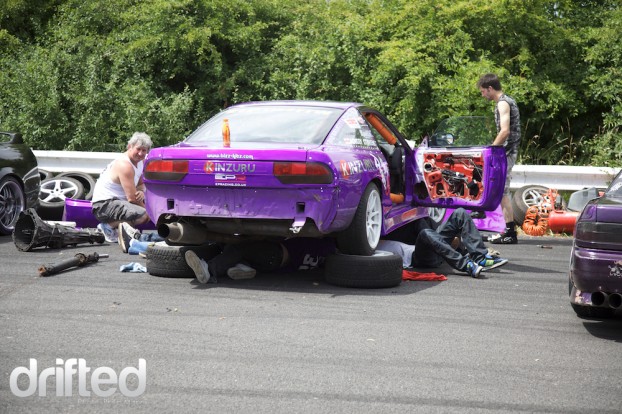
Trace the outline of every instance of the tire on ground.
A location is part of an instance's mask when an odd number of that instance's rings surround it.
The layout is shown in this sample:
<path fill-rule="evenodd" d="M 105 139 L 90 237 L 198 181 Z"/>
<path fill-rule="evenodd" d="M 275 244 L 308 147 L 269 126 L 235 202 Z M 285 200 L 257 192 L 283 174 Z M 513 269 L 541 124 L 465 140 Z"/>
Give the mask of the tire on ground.
<path fill-rule="evenodd" d="M 80 181 L 70 177 L 52 177 L 41 182 L 39 197 L 39 207 L 37 211 L 40 217 L 44 220 L 62 220 L 63 213 L 66 199 L 82 199 L 84 195 L 84 187 Z"/>
<path fill-rule="evenodd" d="M 400 284 L 402 280 L 402 261 L 401 257 L 389 252 L 377 250 L 372 256 L 347 255 L 338 253 L 328 256 L 326 260 L 324 274 L 326 282 L 332 284 L 345 287 L 360 288 L 387 288 L 396 286 Z"/>
<path fill-rule="evenodd" d="M 514 192 L 511 198 L 511 206 L 512 204 L 514 222 L 519 226 L 522 226 L 526 213 L 530 206 L 538 205 L 542 202 L 544 197 L 549 192 L 549 187 L 538 185 L 528 185 L 520 188 Z M 566 204 L 565 200 L 562 200 L 562 208 L 566 209 Z"/>
<path fill-rule="evenodd" d="M 195 276 L 191 268 L 186 264 L 185 257 L 185 252 L 189 250 L 194 251 L 200 257 L 209 259 L 215 256 L 221 252 L 220 246 L 212 243 L 190 246 L 174 246 L 162 244 L 156 244 L 149 246 L 146 253 L 147 257 L 146 265 L 147 271 L 150 275 L 155 276 L 173 278 L 194 278 Z"/>
<path fill-rule="evenodd" d="M 92 176 L 90 174 L 78 171 L 70 171 L 61 173 L 56 176 L 57 178 L 64 177 L 70 177 L 75 179 L 81 182 L 84 188 L 83 200 L 91 200 L 92 198 L 95 185 L 95 178 Z"/>

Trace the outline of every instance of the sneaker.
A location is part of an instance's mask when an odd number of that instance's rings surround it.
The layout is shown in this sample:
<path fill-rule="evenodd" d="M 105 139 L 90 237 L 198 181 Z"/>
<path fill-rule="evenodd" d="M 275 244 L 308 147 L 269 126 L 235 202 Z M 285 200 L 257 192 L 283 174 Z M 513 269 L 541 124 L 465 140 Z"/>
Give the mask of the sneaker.
<path fill-rule="evenodd" d="M 127 223 L 123 222 L 118 225 L 118 242 L 123 252 L 127 253 L 130 246 L 130 242 L 132 239 L 137 240 L 140 236 L 140 231 L 134 228 Z"/>
<path fill-rule="evenodd" d="M 208 264 L 197 255 L 194 251 L 187 250 L 184 255 L 187 265 L 193 270 L 198 281 L 203 284 L 207 284 L 210 278 L 210 272 L 209 274 Z"/>
<path fill-rule="evenodd" d="M 503 259 L 499 257 L 489 257 L 487 256 L 486 258 L 479 262 L 479 264 L 482 268 L 483 273 L 484 272 L 505 265 L 508 261 L 507 259 Z"/>
<path fill-rule="evenodd" d="M 492 243 L 493 244 L 517 244 L 518 240 L 517 241 L 517 236 L 514 232 L 514 234 L 510 233 L 502 233 L 491 236 L 488 237 L 488 242 Z"/>
<path fill-rule="evenodd" d="M 482 270 L 482 267 L 474 262 L 470 260 L 467 264 L 466 268 L 464 271 L 472 277 L 475 278 L 479 278 Z"/>
<path fill-rule="evenodd" d="M 105 241 L 109 243 L 117 243 L 118 241 L 118 234 L 116 229 L 112 228 L 109 224 L 105 223 L 100 223 L 97 225 L 97 229 L 98 229 L 103 233 L 105 237 Z"/>
<path fill-rule="evenodd" d="M 256 276 L 256 270 L 249 266 L 239 263 L 232 267 L 227 270 L 227 274 L 231 279 L 235 280 L 250 279 Z"/>

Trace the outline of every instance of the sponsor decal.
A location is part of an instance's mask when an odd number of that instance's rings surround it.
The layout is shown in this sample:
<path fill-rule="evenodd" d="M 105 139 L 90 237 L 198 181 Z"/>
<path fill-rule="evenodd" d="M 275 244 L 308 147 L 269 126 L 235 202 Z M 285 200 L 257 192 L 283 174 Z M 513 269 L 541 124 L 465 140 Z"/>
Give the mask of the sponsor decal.
<path fill-rule="evenodd" d="M 242 173 L 242 174 L 255 172 L 256 168 L 256 163 L 240 162 L 219 162 L 207 161 L 204 166 L 204 171 L 207 173 Z"/>
<path fill-rule="evenodd" d="M 359 124 L 357 120 L 358 119 L 354 119 L 350 118 L 348 119 L 344 119 L 345 124 L 352 128 L 359 128 Z"/>
<path fill-rule="evenodd" d="M 248 185 L 244 182 L 236 182 L 218 181 L 220 182 L 215 182 L 215 186 L 232 187 L 245 187 Z"/>
<path fill-rule="evenodd" d="M 340 160 L 339 164 L 342 176 L 347 178 L 351 175 L 355 174 L 359 174 L 366 171 L 376 171 L 380 169 L 382 171 L 379 159 L 372 155 L 372 159 L 366 158 L 362 160 L 354 160 L 350 161 Z M 386 169 L 388 175 L 388 166 Z"/>
<path fill-rule="evenodd" d="M 225 174 L 217 173 L 214 177 L 216 186 L 229 186 L 244 187 L 247 185 L 246 181 L 247 177 L 245 175 L 233 174 Z"/>
<path fill-rule="evenodd" d="M 246 176 L 242 175 L 224 174 L 215 174 L 215 179 L 218 180 L 235 180 L 244 181 L 246 180 Z"/>
<path fill-rule="evenodd" d="M 613 263 L 613 266 L 608 266 L 610 270 L 610 276 L 613 277 L 622 278 L 622 260 Z"/>
<path fill-rule="evenodd" d="M 208 154 L 207 153 L 206 158 L 211 159 L 231 159 L 238 160 L 238 159 L 245 160 L 243 159 L 249 160 L 253 160 L 254 156 L 251 154 L 243 154 L 231 153 L 233 154 L 227 153 L 222 153 L 220 154 Z"/>

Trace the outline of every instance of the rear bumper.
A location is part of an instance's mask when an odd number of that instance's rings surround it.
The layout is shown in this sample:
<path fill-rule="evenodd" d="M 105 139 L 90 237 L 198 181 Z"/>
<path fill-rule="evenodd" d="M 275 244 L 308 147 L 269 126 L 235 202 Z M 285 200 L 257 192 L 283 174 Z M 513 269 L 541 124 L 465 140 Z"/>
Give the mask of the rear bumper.
<path fill-rule="evenodd" d="M 311 221 L 321 235 L 345 229 L 351 222 L 355 209 L 339 208 L 339 190 L 334 187 L 322 187 L 299 189 L 282 189 L 234 188 L 175 186 L 173 193 L 171 187 L 150 184 L 147 190 L 147 210 L 153 221 L 161 222 L 161 217 L 172 216 L 196 223 L 201 222 L 213 231 L 224 233 L 265 234 L 272 224 L 278 233 L 282 234 L 284 228 L 301 229 Z"/>
<path fill-rule="evenodd" d="M 570 279 L 575 288 L 583 292 L 595 292 L 618 293 L 622 292 L 622 252 L 616 251 L 581 248 L 574 245 L 571 254 L 570 275 Z"/>

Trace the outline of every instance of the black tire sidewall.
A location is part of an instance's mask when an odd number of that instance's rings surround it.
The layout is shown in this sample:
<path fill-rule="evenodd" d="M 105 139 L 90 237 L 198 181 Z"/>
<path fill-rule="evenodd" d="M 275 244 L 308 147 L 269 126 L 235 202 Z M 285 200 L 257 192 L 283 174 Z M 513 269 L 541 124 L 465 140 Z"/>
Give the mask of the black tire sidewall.
<path fill-rule="evenodd" d="M 21 194 L 22 204 L 20 212 L 26 210 L 26 197 L 24 193 L 23 188 L 19 180 L 15 178 L 10 176 L 6 176 L 0 180 L 0 188 L 7 183 L 12 182 L 17 185 Z M 13 232 L 15 224 L 19 216 L 19 213 L 13 222 L 11 227 L 7 227 L 0 223 L 0 234 L 5 235 L 11 234 Z"/>
<path fill-rule="evenodd" d="M 387 288 L 394 287 L 400 284 L 402 280 L 403 264 L 401 257 L 391 253 L 383 251 L 377 251 L 371 256 L 349 255 L 340 253 L 329 255 L 326 259 L 324 271 L 324 276 L 327 283 L 339 286 L 355 288 Z"/>
<path fill-rule="evenodd" d="M 176 246 L 164 244 L 155 244 L 148 247 L 146 254 L 147 258 L 146 265 L 147 271 L 150 275 L 154 276 L 172 278 L 195 278 L 194 272 L 187 264 L 185 258 L 186 251 L 193 251 L 203 258 L 210 258 L 221 252 L 220 246 L 212 243 L 207 244 L 187 246 Z"/>
<path fill-rule="evenodd" d="M 56 175 L 57 178 L 62 177 L 68 177 L 73 178 L 81 182 L 84 188 L 83 195 L 80 199 L 88 200 L 92 199 L 94 189 L 96 181 L 94 177 L 87 173 L 82 172 L 78 171 L 70 171 L 68 172 L 64 172 Z"/>

